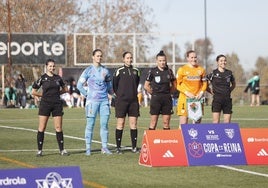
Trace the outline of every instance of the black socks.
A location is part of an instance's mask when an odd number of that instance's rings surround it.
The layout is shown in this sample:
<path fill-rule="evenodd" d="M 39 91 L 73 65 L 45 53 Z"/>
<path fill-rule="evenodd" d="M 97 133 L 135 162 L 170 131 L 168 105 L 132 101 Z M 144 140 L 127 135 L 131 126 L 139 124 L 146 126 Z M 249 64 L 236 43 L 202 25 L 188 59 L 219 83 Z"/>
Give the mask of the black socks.
<path fill-rule="evenodd" d="M 37 134 L 37 140 L 38 150 L 42 150 L 43 146 L 44 136 L 44 132 L 42 132 L 38 131 Z"/>
<path fill-rule="evenodd" d="M 64 150 L 64 145 L 63 132 L 56 132 L 56 137 L 60 151 Z M 43 146 L 44 138 L 44 132 L 42 132 L 38 131 L 37 134 L 37 140 L 38 150 L 42 150 Z"/>
<path fill-rule="evenodd" d="M 56 132 L 56 136 L 58 144 L 60 151 L 64 150 L 64 145 L 63 132 Z"/>
<path fill-rule="evenodd" d="M 120 148 L 121 146 L 121 142 L 122 138 L 123 130 L 116 129 L 115 133 L 116 143 L 117 148 Z"/>
<path fill-rule="evenodd" d="M 138 133 L 137 129 L 131 129 L 130 131 L 132 146 L 132 148 L 136 148 L 137 141 L 137 137 Z"/>
<path fill-rule="evenodd" d="M 130 132 L 132 147 L 133 148 L 135 148 L 137 144 L 137 139 L 138 133 L 137 129 L 131 129 Z M 121 146 L 122 137 L 123 133 L 123 130 L 116 129 L 115 133 L 116 143 L 117 148 L 120 148 Z"/>

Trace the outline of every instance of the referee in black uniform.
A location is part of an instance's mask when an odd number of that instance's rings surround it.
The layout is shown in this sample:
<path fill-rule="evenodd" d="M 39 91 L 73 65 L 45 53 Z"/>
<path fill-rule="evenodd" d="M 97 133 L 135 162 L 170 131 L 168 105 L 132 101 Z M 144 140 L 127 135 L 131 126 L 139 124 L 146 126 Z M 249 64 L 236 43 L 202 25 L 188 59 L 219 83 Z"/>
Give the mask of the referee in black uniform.
<path fill-rule="evenodd" d="M 32 95 L 36 96 L 41 98 L 39 109 L 39 125 L 37 135 L 37 140 L 38 148 L 37 157 L 42 156 L 42 151 L 44 138 L 44 134 L 47 124 L 49 118 L 51 114 L 53 118 L 54 126 L 56 133 L 56 137 L 61 155 L 66 156 L 70 154 L 64 149 L 64 143 L 62 127 L 63 103 L 61 99 L 60 100 L 60 95 L 68 91 L 67 87 L 59 75 L 54 74 L 55 68 L 55 61 L 52 59 L 48 59 L 46 62 L 46 73 L 41 76 L 32 86 Z"/>
<path fill-rule="evenodd" d="M 223 113 L 223 122 L 226 123 L 230 123 L 231 121 L 232 109 L 232 102 L 231 93 L 234 89 L 236 85 L 235 79 L 233 74 L 231 70 L 226 69 L 227 60 L 225 56 L 221 54 L 216 57 L 217 65 L 218 67 L 209 74 L 207 75 L 207 79 L 212 88 L 208 87 L 207 91 L 213 95 L 212 108 L 213 123 L 220 123 L 221 110 Z"/>
<path fill-rule="evenodd" d="M 115 95 L 115 115 L 117 119 L 117 124 L 115 132 L 116 143 L 117 147 L 116 153 L 122 154 L 121 147 L 121 143 L 125 121 L 126 115 L 128 115 L 129 121 L 130 131 L 132 146 L 132 152 L 137 153 L 139 152 L 136 146 L 137 144 L 137 121 L 139 114 L 139 105 L 137 95 L 137 89 L 139 84 L 140 78 L 140 71 L 132 66 L 132 61 L 133 57 L 131 52 L 123 52 L 123 59 L 124 65 L 120 67 L 114 72 L 113 79 L 113 88 Z"/>
<path fill-rule="evenodd" d="M 163 51 L 161 51 L 157 54 L 156 59 L 157 63 L 157 67 L 150 69 L 147 75 L 146 80 L 144 86 L 147 92 L 151 94 L 150 110 L 151 118 L 149 129 L 150 130 L 155 130 L 157 125 L 158 119 L 160 114 L 162 114 L 163 124 L 163 129 L 165 130 L 169 130 L 170 128 L 170 120 L 171 116 L 173 113 L 173 105 L 172 101 L 171 92 L 172 92 L 176 90 L 176 79 L 172 70 L 168 68 L 166 58 L 166 56 Z"/>

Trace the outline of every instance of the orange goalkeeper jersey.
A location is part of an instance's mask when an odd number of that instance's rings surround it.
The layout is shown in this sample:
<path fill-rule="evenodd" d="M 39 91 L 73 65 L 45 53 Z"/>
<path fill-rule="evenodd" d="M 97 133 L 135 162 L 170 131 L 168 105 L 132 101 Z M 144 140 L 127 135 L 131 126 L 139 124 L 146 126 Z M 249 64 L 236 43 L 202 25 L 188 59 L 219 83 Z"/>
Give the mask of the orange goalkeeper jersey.
<path fill-rule="evenodd" d="M 186 90 L 187 91 L 195 95 L 202 91 L 206 91 L 207 86 L 207 82 L 205 76 L 206 76 L 205 69 L 200 66 L 193 67 L 188 64 L 186 64 L 178 69 L 176 77 L 177 79 L 177 88 L 181 93 L 185 94 Z"/>

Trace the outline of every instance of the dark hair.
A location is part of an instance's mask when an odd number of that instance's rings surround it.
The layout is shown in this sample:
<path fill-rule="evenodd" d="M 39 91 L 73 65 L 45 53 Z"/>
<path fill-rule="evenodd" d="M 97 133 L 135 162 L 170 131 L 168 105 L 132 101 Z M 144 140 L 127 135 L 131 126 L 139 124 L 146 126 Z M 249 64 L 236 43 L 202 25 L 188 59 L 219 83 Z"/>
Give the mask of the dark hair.
<path fill-rule="evenodd" d="M 131 54 L 132 56 L 132 53 L 128 51 L 127 51 L 123 53 L 122 57 L 125 58 L 126 54 Z"/>
<path fill-rule="evenodd" d="M 95 49 L 92 54 L 93 56 L 97 53 L 95 52 L 101 52 L 102 54 L 102 50 L 99 49 Z"/>
<path fill-rule="evenodd" d="M 186 57 L 189 57 L 189 54 L 194 53 L 196 52 L 194 50 L 190 50 L 186 52 Z"/>
<path fill-rule="evenodd" d="M 55 60 L 50 58 L 51 59 L 47 59 L 45 65 L 48 65 L 49 62 L 51 62 L 55 63 Z"/>
<path fill-rule="evenodd" d="M 253 74 L 255 76 L 260 74 L 256 71 L 254 71 Z"/>
<path fill-rule="evenodd" d="M 222 54 L 218 55 L 216 58 L 217 63 L 221 57 L 227 58 L 226 57 L 226 56 Z"/>
<path fill-rule="evenodd" d="M 18 79 L 24 80 L 24 78 L 22 74 L 19 74 L 18 77 Z"/>
<path fill-rule="evenodd" d="M 163 50 L 161 50 L 156 56 L 156 58 L 160 56 L 162 56 L 166 57 L 166 56 Z"/>

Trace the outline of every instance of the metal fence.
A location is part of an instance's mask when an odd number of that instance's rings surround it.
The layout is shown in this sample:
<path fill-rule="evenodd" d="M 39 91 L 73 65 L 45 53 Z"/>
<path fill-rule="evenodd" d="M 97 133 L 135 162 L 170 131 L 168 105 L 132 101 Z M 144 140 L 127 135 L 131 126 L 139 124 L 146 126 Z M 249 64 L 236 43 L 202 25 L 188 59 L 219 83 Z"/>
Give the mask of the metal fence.
<path fill-rule="evenodd" d="M 122 54 L 126 51 L 131 51 L 133 54 L 133 65 L 142 69 L 143 76 L 147 73 L 147 69 L 150 67 L 156 66 L 155 59 L 155 55 L 160 51 L 163 46 L 167 45 L 168 47 L 166 52 L 168 64 L 175 74 L 179 67 L 186 63 L 181 60 L 184 59 L 185 52 L 178 48 L 183 46 L 188 42 L 194 49 L 194 43 L 193 36 L 188 33 L 97 33 L 93 34 L 85 33 L 75 33 L 71 35 L 72 41 L 68 41 L 68 58 L 72 57 L 73 63 L 69 66 L 63 65 L 61 68 L 69 69 L 67 74 L 63 72 L 63 76 L 67 79 L 71 76 L 77 79 L 80 72 L 76 73 L 72 72 L 72 69 L 82 69 L 91 63 L 91 53 L 94 49 L 99 48 L 103 50 L 104 54 L 104 65 L 105 65 L 112 70 L 121 65 L 122 65 Z M 18 68 L 15 66 L 14 70 L 15 70 L 14 74 L 22 73 L 28 81 L 26 85 L 30 85 L 34 81 L 43 73 L 43 65 L 36 66 L 32 65 L 29 65 Z M 244 88 L 246 87 L 246 83 L 237 83 L 237 86 L 232 93 L 233 101 L 234 105 L 246 105 L 250 103 L 250 94 L 244 94 Z M 261 85 L 261 101 L 268 101 L 268 85 Z M 4 86 L 4 77 L 6 76 L 1 75 L 0 80 L 3 89 Z M 211 95 L 207 94 L 208 101 L 211 101 Z M 180 62 L 178 59 L 179 54 L 181 58 Z M 3 75 L 5 71 L 1 71 Z"/>
<path fill-rule="evenodd" d="M 122 64 L 122 56 L 123 52 L 128 51 L 133 52 L 133 62 L 134 66 L 139 67 L 150 67 L 155 66 L 155 57 L 157 53 L 161 50 L 163 46 L 168 46 L 168 51 L 165 52 L 167 56 L 167 60 L 170 67 L 175 71 L 177 67 L 185 63 L 177 60 L 179 55 L 184 57 L 185 52 L 178 47 L 185 46 L 186 42 L 194 49 L 194 44 L 192 35 L 188 33 L 96 33 L 92 34 L 86 33 L 74 33 L 73 38 L 73 46 L 74 66 L 86 66 L 90 64 L 92 60 L 88 56 L 88 52 L 90 52 L 97 48 L 103 49 L 104 55 L 104 65 L 109 66 L 118 66 Z"/>

